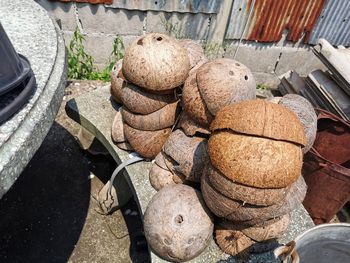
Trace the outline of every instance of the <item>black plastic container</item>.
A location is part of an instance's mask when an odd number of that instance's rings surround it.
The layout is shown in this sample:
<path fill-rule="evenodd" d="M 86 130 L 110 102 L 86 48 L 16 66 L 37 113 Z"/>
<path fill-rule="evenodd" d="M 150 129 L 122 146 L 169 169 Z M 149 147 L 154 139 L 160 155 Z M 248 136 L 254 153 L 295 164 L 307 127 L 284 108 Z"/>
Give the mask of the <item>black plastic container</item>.
<path fill-rule="evenodd" d="M 36 87 L 36 83 L 34 75 L 31 69 L 29 61 L 23 56 L 18 54 L 15 50 L 0 22 L 0 123 L 1 123 L 9 118 L 21 108 L 29 99 Z"/>

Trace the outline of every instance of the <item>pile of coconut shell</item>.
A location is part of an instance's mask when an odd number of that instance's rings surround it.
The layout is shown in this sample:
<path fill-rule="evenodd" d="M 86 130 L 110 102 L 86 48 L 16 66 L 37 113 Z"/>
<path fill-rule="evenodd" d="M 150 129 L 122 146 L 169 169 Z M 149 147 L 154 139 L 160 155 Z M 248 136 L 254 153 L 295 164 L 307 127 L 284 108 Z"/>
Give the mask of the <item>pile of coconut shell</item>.
<path fill-rule="evenodd" d="M 201 180 L 202 194 L 209 209 L 221 219 L 217 222 L 216 239 L 218 244 L 222 250 L 231 255 L 250 252 L 263 252 L 275 246 L 275 239 L 281 236 L 286 230 L 288 226 L 290 212 L 302 203 L 306 193 L 306 184 L 301 174 L 302 160 L 303 154 L 302 149 L 307 143 L 303 126 L 296 114 L 281 105 L 261 100 L 249 100 L 227 106 L 218 112 L 211 125 L 211 134 L 208 144 L 208 150 L 210 161 L 206 167 Z"/>

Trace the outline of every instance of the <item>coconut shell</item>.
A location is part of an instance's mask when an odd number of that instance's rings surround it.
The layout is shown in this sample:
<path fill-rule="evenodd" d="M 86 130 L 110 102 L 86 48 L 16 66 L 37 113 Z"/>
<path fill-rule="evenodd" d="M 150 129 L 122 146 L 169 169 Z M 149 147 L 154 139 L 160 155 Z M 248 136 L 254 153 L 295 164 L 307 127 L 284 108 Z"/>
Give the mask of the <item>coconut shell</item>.
<path fill-rule="evenodd" d="M 210 133 L 211 132 L 207 129 L 201 126 L 191 119 L 186 112 L 182 112 L 180 117 L 179 120 L 177 127 L 181 128 L 187 136 L 193 136 L 197 134 L 205 135 L 209 135 Z"/>
<path fill-rule="evenodd" d="M 163 188 L 154 195 L 145 212 L 144 219 L 144 228 L 145 236 L 151 248 L 156 254 L 162 258 L 172 262 L 183 262 L 194 258 L 200 254 L 208 245 L 213 233 L 213 224 L 210 212 L 206 207 L 200 192 L 186 185 L 170 185 Z"/>
<path fill-rule="evenodd" d="M 178 163 L 170 157 L 168 156 L 163 152 L 164 161 L 168 170 L 171 171 L 173 175 L 173 179 L 176 184 L 181 184 L 186 183 L 186 177 L 178 171 L 179 170 L 174 168 L 178 166 Z"/>
<path fill-rule="evenodd" d="M 220 58 L 207 62 L 198 69 L 196 77 L 198 89 L 210 113 L 215 116 L 218 111 L 225 106 L 244 100 L 256 99 L 256 84 L 253 76 L 250 70 L 244 65 L 234 60 L 225 58 Z"/>
<path fill-rule="evenodd" d="M 274 219 L 266 221 L 258 225 L 253 226 L 249 226 L 249 227 L 228 221 L 222 221 L 218 224 L 228 230 L 235 230 L 240 231 L 247 236 L 256 242 L 260 242 L 281 237 L 287 229 L 290 221 L 290 217 L 288 213 L 279 218 Z"/>
<path fill-rule="evenodd" d="M 122 95 L 122 91 L 124 84 L 125 86 L 125 81 L 121 74 L 123 59 L 121 59 L 117 61 L 113 68 L 111 72 L 111 88 L 110 90 L 112 97 L 117 103 L 122 104 L 122 100 L 121 99 Z"/>
<path fill-rule="evenodd" d="M 204 51 L 201 45 L 190 39 L 181 39 L 180 41 L 179 39 L 179 44 L 185 49 L 188 55 L 190 62 L 190 66 L 191 68 L 195 67 L 198 63 L 200 61 L 204 58 Z"/>
<path fill-rule="evenodd" d="M 119 148 L 123 150 L 130 151 L 134 151 L 134 150 L 131 145 L 127 142 L 123 142 L 119 143 L 116 143 L 116 146 Z"/>
<path fill-rule="evenodd" d="M 290 142 L 273 140 L 261 137 L 251 136 L 241 134 L 237 134 L 230 131 L 219 131 L 211 135 L 209 140 L 208 147 L 209 155 L 213 166 L 229 179 L 244 185 L 260 188 L 282 188 L 286 187 L 297 180 L 301 173 L 302 163 L 302 152 L 300 147 Z"/>
<path fill-rule="evenodd" d="M 147 131 L 154 131 L 159 130 L 173 126 L 175 122 L 177 113 L 177 108 L 178 102 L 173 102 L 175 103 L 169 104 L 157 111 L 146 115 L 136 114 L 132 113 L 130 110 L 123 107 L 121 114 L 122 114 L 123 120 L 125 122 L 130 126 L 136 129 Z"/>
<path fill-rule="evenodd" d="M 183 84 L 187 77 L 190 69 L 190 63 L 189 58 L 185 49 L 181 47 L 177 40 L 163 34 L 155 33 L 150 33 L 133 41 L 125 53 L 122 70 L 125 77 L 131 82 L 139 86 L 148 90 L 155 91 L 170 90 Z"/>
<path fill-rule="evenodd" d="M 306 146 L 302 149 L 304 153 L 308 152 L 311 148 L 315 140 L 317 131 L 317 116 L 315 111 L 312 105 L 308 100 L 301 96 L 296 94 L 287 94 L 280 99 L 279 104 L 285 107 L 296 114 L 300 121 L 304 129 L 306 137 Z"/>
<path fill-rule="evenodd" d="M 182 100 L 181 98 L 183 108 L 190 118 L 191 118 L 197 123 L 205 128 L 209 126 L 213 119 L 213 117 L 207 108 L 199 92 L 197 85 L 196 78 L 196 74 L 191 74 L 186 80 L 183 88 L 182 95 Z"/>
<path fill-rule="evenodd" d="M 194 137 L 189 137 L 184 134 L 182 130 L 174 130 L 165 143 L 162 150 L 165 154 L 169 156 L 178 164 L 174 166 L 175 171 L 179 172 L 185 176 L 187 180 L 199 182 L 202 174 L 203 168 L 208 161 L 207 146 L 207 142 L 204 138 Z"/>
<path fill-rule="evenodd" d="M 201 184 L 202 193 L 205 201 L 210 210 L 219 217 L 232 221 L 239 222 L 245 225 L 250 225 L 249 221 L 257 219 L 256 223 L 260 223 L 267 220 L 285 215 L 302 203 L 303 200 L 306 194 L 306 185 L 302 176 L 300 176 L 297 182 L 292 185 L 285 198 L 282 202 L 269 206 L 257 206 L 244 203 L 240 201 L 233 200 L 223 195 L 214 188 L 210 183 L 207 175 L 203 174 Z"/>
<path fill-rule="evenodd" d="M 257 99 L 257 100 L 242 101 L 225 107 L 221 110 L 220 110 L 211 124 L 211 131 L 214 131 L 222 129 L 229 129 L 238 133 L 244 133 L 242 134 L 252 135 L 279 140 L 288 141 L 303 146 L 306 144 L 306 139 L 303 127 L 298 118 L 295 114 L 281 105 Z"/>
<path fill-rule="evenodd" d="M 116 114 L 112 124 L 112 133 L 111 131 L 113 141 L 117 143 L 121 143 L 126 141 L 126 138 L 124 134 L 123 126 L 123 122 L 121 113 L 121 109 L 120 107 L 116 113 Z"/>
<path fill-rule="evenodd" d="M 123 89 L 121 97 L 122 101 L 126 108 L 128 108 L 131 112 L 146 115 L 154 112 L 159 110 L 168 104 L 176 101 L 175 95 L 173 91 L 171 94 L 166 94 L 164 95 L 151 93 L 144 90 L 131 83 L 127 83 Z"/>
<path fill-rule="evenodd" d="M 166 165 L 164 158 L 165 158 L 163 152 L 161 151 L 155 158 L 155 163 L 163 169 L 168 170 L 169 170 L 167 166 Z"/>
<path fill-rule="evenodd" d="M 150 171 L 149 178 L 151 184 L 154 189 L 158 191 L 167 185 L 174 184 L 175 184 L 174 180 L 173 179 L 173 174 L 168 170 L 166 170 L 162 168 L 155 163 L 154 162 Z"/>
<path fill-rule="evenodd" d="M 203 172 L 207 174 L 210 182 L 213 187 L 222 194 L 229 198 L 242 201 L 242 202 L 255 205 L 266 206 L 272 205 L 281 202 L 285 197 L 290 187 L 289 186 L 284 188 L 276 189 L 266 189 L 251 187 L 236 183 L 225 176 L 208 162 L 207 166 Z"/>
<path fill-rule="evenodd" d="M 239 231 L 223 229 L 216 229 L 215 231 L 215 235 L 216 241 L 220 249 L 225 253 L 230 255 L 235 256 L 243 252 L 244 253 L 249 253 L 250 248 L 255 242 L 241 232 Z"/>
<path fill-rule="evenodd" d="M 124 133 L 127 139 L 127 140 L 134 150 L 142 156 L 149 159 L 154 159 L 156 155 L 160 152 L 163 145 L 170 134 L 172 129 L 168 128 L 156 131 L 144 131 L 132 128 L 128 124 L 124 123 Z"/>

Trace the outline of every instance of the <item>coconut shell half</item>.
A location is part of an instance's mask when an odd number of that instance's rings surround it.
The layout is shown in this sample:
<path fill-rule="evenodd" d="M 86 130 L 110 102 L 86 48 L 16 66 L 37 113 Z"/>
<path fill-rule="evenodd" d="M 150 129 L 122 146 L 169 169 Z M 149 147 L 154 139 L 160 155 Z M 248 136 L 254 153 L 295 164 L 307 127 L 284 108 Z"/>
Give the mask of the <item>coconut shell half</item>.
<path fill-rule="evenodd" d="M 190 39 L 181 39 L 180 38 L 179 43 L 187 52 L 190 62 L 190 64 L 191 68 L 195 67 L 198 63 L 200 61 L 204 58 L 204 51 L 201 45 Z"/>
<path fill-rule="evenodd" d="M 174 93 L 170 94 L 166 94 L 164 95 L 151 93 L 144 90 L 128 82 L 123 89 L 121 97 L 122 101 L 126 108 L 128 108 L 131 112 L 146 115 L 154 112 L 159 110 L 168 104 L 176 101 Z"/>
<path fill-rule="evenodd" d="M 183 88 L 182 95 L 182 100 L 181 98 L 183 108 L 187 115 L 191 118 L 197 123 L 205 128 L 209 126 L 213 119 L 213 117 L 207 108 L 199 92 L 197 85 L 196 78 L 196 74 L 191 74 L 186 80 Z"/>
<path fill-rule="evenodd" d="M 250 225 L 249 221 L 254 220 L 260 220 L 256 223 L 261 223 L 267 220 L 285 215 L 302 203 L 306 193 L 306 185 L 302 176 L 300 176 L 297 182 L 292 185 L 284 200 L 277 204 L 269 206 L 255 206 L 231 199 L 223 195 L 212 186 L 207 175 L 203 174 L 201 184 L 202 193 L 205 201 L 210 210 L 219 217 L 232 221 L 240 222 L 244 225 Z"/>
<path fill-rule="evenodd" d="M 121 101 L 122 94 L 122 90 L 125 84 L 125 81 L 121 74 L 122 70 L 122 67 L 123 59 L 121 59 L 117 61 L 113 68 L 111 72 L 111 90 L 110 90 L 112 97 L 117 103 L 122 104 L 122 99 Z"/>
<path fill-rule="evenodd" d="M 178 167 L 178 163 L 170 157 L 168 156 L 163 152 L 162 152 L 164 159 L 164 161 L 168 170 L 171 171 L 173 175 L 173 179 L 176 184 L 182 184 L 187 182 L 186 177 L 175 168 Z"/>
<path fill-rule="evenodd" d="M 274 139 L 275 140 L 288 141 L 302 146 L 306 146 L 306 139 L 304 129 L 297 116 L 289 110 L 281 105 L 257 99 L 255 100 L 242 101 L 225 107 L 219 111 L 211 124 L 211 131 L 214 131 L 222 129 L 229 129 L 238 133 Z"/>
<path fill-rule="evenodd" d="M 149 159 L 154 159 L 156 155 L 160 152 L 163 145 L 170 134 L 172 129 L 168 128 L 156 131 L 144 131 L 132 128 L 128 124 L 124 123 L 124 132 L 128 142 L 129 142 L 133 149 L 142 156 Z"/>
<path fill-rule="evenodd" d="M 136 114 L 131 112 L 130 110 L 123 107 L 122 112 L 123 121 L 127 123 L 130 126 L 136 129 L 147 131 L 154 131 L 159 130 L 173 126 L 175 122 L 177 114 L 177 108 L 178 102 L 174 102 L 165 106 L 159 110 L 155 112 L 146 115 Z"/>
<path fill-rule="evenodd" d="M 187 180 L 199 182 L 202 174 L 203 168 L 208 161 L 207 146 L 207 142 L 204 138 L 194 137 L 189 137 L 184 134 L 182 130 L 175 130 L 169 137 L 165 143 L 162 150 L 165 154 L 172 158 L 177 164 L 174 167 L 175 170 L 185 176 Z"/>
<path fill-rule="evenodd" d="M 131 82 L 141 87 L 151 91 L 155 91 L 170 90 L 183 84 L 187 77 L 190 69 L 190 61 L 186 51 L 178 42 L 177 40 L 163 34 L 155 33 L 150 33 L 133 41 L 125 53 L 122 70 L 125 77 Z"/>
<path fill-rule="evenodd" d="M 209 156 L 213 165 L 217 169 L 228 178 L 234 181 L 244 185 L 260 188 L 283 188 L 288 186 L 297 180 L 301 173 L 302 163 L 302 152 L 300 147 L 292 143 L 284 141 L 273 140 L 261 137 L 244 135 L 245 134 L 237 134 L 230 131 L 219 131 L 213 133 L 210 137 L 208 145 Z"/>
<path fill-rule="evenodd" d="M 116 113 L 116 114 L 112 124 L 112 138 L 115 143 L 121 143 L 126 141 L 126 138 L 124 134 L 123 126 L 123 122 L 121 113 L 121 109 L 120 107 Z"/>
<path fill-rule="evenodd" d="M 209 129 L 207 129 L 201 126 L 191 119 L 186 112 L 182 112 L 180 117 L 179 120 L 177 127 L 181 128 L 187 136 L 201 135 L 204 136 L 209 135 L 210 133 Z"/>
<path fill-rule="evenodd" d="M 174 184 L 175 184 L 174 180 L 173 179 L 173 174 L 168 170 L 166 170 L 162 168 L 155 163 L 154 162 L 150 171 L 149 178 L 151 184 L 154 189 L 158 191 L 167 185 Z"/>
<path fill-rule="evenodd" d="M 256 99 L 256 84 L 253 76 L 250 70 L 244 65 L 234 60 L 225 58 L 220 58 L 207 62 L 198 69 L 196 77 L 197 77 L 197 83 L 198 89 L 210 113 L 215 116 L 218 111 L 225 106 L 244 100 Z"/>
<path fill-rule="evenodd" d="M 256 205 L 265 206 L 269 206 L 281 202 L 285 197 L 290 187 L 289 186 L 284 188 L 276 189 L 266 189 L 251 187 L 236 183 L 225 176 L 208 162 L 207 166 L 203 172 L 207 174 L 210 182 L 213 187 L 222 194 L 229 198 L 235 200 L 239 200 L 245 203 Z"/>
<path fill-rule="evenodd" d="M 200 254 L 208 245 L 213 233 L 214 226 L 210 212 L 206 207 L 200 192 L 186 185 L 170 185 L 164 187 L 157 193 L 153 197 L 147 207 L 144 217 L 144 228 L 145 236 L 152 250 L 162 258 L 172 262 L 184 262 L 194 258 Z"/>

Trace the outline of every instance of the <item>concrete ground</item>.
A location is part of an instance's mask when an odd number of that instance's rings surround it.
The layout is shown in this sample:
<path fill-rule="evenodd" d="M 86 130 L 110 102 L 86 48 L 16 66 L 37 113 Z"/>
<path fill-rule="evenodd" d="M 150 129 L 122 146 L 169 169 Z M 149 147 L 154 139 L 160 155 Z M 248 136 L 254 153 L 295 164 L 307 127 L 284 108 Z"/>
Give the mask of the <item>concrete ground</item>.
<path fill-rule="evenodd" d="M 71 262 L 149 262 L 149 254 L 142 230 L 142 225 L 135 201 L 131 200 L 121 211 L 116 211 L 111 216 L 100 215 L 95 197 L 115 168 L 115 164 L 111 156 L 101 155 L 92 155 L 81 149 L 76 138 L 80 127 L 68 118 L 64 111 L 65 102 L 73 97 L 97 88 L 98 82 L 76 82 L 67 87 L 65 97 L 55 122 L 40 148 L 19 178 L 9 191 L 0 201 L 0 262 L 48 262 L 52 263 Z"/>

